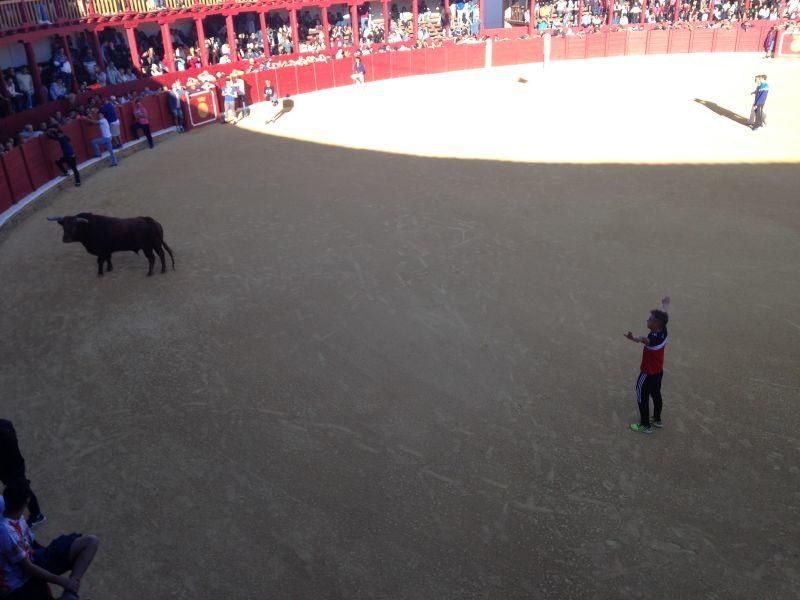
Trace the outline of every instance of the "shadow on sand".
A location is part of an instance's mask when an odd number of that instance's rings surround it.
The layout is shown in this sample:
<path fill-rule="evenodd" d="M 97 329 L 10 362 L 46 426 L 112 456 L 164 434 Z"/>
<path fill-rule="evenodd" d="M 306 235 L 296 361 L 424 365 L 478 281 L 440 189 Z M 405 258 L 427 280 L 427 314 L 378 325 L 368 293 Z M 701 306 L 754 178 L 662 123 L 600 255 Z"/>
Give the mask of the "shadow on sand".
<path fill-rule="evenodd" d="M 711 101 L 695 98 L 694 101 L 699 104 L 700 104 L 719 115 L 723 116 L 741 125 L 750 127 L 749 119 L 721 106 Z"/>

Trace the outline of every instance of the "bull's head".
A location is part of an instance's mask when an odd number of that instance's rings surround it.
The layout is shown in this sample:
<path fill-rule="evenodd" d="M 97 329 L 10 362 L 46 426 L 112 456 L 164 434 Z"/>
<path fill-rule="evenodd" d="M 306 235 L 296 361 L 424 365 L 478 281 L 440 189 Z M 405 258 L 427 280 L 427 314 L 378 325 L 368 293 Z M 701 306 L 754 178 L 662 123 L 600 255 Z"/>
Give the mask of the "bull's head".
<path fill-rule="evenodd" d="M 80 241 L 84 237 L 82 234 L 89 222 L 87 218 L 75 216 L 67 216 L 63 217 L 47 217 L 47 221 L 54 221 L 63 227 L 63 236 L 62 241 L 65 243 Z"/>

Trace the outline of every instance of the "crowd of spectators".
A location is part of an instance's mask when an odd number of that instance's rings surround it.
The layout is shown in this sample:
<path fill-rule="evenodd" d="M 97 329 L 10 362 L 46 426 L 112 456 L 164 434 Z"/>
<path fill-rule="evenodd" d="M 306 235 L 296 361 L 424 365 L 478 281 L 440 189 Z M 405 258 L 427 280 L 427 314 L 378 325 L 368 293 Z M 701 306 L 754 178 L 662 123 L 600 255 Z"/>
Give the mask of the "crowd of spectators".
<path fill-rule="evenodd" d="M 614 0 L 610 4 L 600 0 L 586 0 L 582 3 L 578 0 L 541 0 L 534 3 L 532 10 L 526 9 L 522 12 L 522 21 L 526 25 L 532 21 L 538 30 L 577 27 L 599 27 L 608 23 L 608 8 L 612 9 L 612 24 L 624 26 L 642 22 L 650 24 L 667 24 L 677 21 L 691 22 L 722 21 L 739 22 L 747 20 L 779 20 L 781 0 L 753 0 L 748 11 L 744 0 L 657 0 L 646 2 L 639 0 Z M 800 16 L 800 0 L 787 0 L 782 18 L 796 19 Z M 510 5 L 504 12 L 504 25 L 511 28 L 513 11 Z M 584 10 L 578 15 L 582 4 Z"/>
<path fill-rule="evenodd" d="M 421 0 L 418 13 L 417 40 L 413 41 L 413 15 L 406 6 L 391 5 L 388 29 L 382 15 L 372 15 L 368 4 L 359 9 L 359 47 L 353 47 L 353 31 L 349 12 L 328 12 L 330 49 L 325 48 L 320 16 L 304 11 L 298 19 L 301 54 L 292 56 L 294 49 L 288 17 L 276 12 L 269 13 L 266 51 L 254 13 L 239 15 L 236 23 L 238 32 L 233 48 L 228 44 L 224 18 L 206 39 L 209 64 L 223 64 L 246 60 L 242 74 L 291 66 L 299 66 L 372 54 L 441 46 L 444 39 L 451 38 L 454 43 L 478 43 L 486 38 L 478 35 L 480 20 L 477 2 L 453 2 L 446 13 L 441 6 L 432 10 Z M 101 36 L 102 69 L 85 37 L 78 36 L 76 46 L 67 53 L 60 42 L 54 42 L 51 61 L 42 70 L 42 79 L 50 100 L 66 99 L 71 107 L 63 114 L 56 110 L 47 122 L 29 123 L 16 135 L 3 141 L 2 151 L 46 133 L 47 129 L 87 115 L 98 95 L 84 105 L 76 104 L 75 82 L 79 91 L 98 90 L 105 86 L 136 80 L 138 76 L 165 74 L 161 37 L 137 31 L 137 47 L 142 51 L 142 75 L 132 68 L 129 51 L 121 34 L 113 29 L 106 29 Z M 775 18 L 778 0 L 754 0 L 747 13 L 744 0 L 659 0 L 643 3 L 638 0 L 612 0 L 612 31 L 641 28 L 640 21 L 658 29 L 709 27 L 719 28 L 748 27 L 758 18 Z M 547 31 L 556 36 L 589 35 L 599 31 L 608 19 L 606 4 L 601 0 L 584 0 L 582 15 L 578 15 L 581 4 L 578 0 L 538 0 L 532 7 L 537 36 Z M 27 66 L 3 72 L 5 92 L 0 95 L 0 115 L 27 110 L 36 103 L 33 80 Z M 176 70 L 199 68 L 201 63 L 196 37 L 176 29 L 171 31 Z M 206 89 L 216 86 L 222 74 L 205 71 L 186 80 L 187 90 Z M 118 104 L 134 101 L 138 95 L 161 93 L 155 85 L 138 93 L 130 92 L 111 99 Z M 800 18 L 800 0 L 787 0 L 786 15 Z M 525 10 L 523 19 L 530 24 L 531 12 Z M 509 37 L 495 36 L 497 42 Z"/>
<path fill-rule="evenodd" d="M 24 144 L 31 140 L 44 136 L 48 136 L 48 132 L 54 129 L 58 130 L 72 121 L 90 119 L 93 113 L 110 104 L 115 110 L 129 103 L 135 103 L 142 98 L 153 95 L 170 94 L 180 96 L 186 92 L 179 79 L 171 88 L 155 85 L 146 85 L 142 91 L 137 92 L 133 91 L 118 95 L 105 96 L 99 93 L 91 96 L 86 103 L 73 104 L 66 110 L 55 110 L 47 120 L 36 123 L 28 123 L 15 135 L 5 139 L 0 150 L 0 155 L 10 151 L 16 146 Z M 183 129 L 182 120 L 176 122 L 179 131 Z M 198 84 L 195 89 L 201 89 Z M 120 146 L 116 142 L 115 147 Z"/>

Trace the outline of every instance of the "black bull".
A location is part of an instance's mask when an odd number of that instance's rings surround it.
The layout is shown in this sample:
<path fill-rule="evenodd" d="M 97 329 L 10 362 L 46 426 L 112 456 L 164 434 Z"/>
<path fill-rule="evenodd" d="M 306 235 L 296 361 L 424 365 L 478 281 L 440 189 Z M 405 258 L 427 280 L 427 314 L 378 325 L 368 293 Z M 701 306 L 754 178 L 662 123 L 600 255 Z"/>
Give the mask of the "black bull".
<path fill-rule="evenodd" d="M 103 276 L 103 263 L 107 263 L 107 270 L 112 272 L 111 253 L 121 251 L 143 251 L 149 262 L 148 276 L 152 276 L 155 260 L 154 252 L 159 256 L 162 274 L 166 271 L 164 248 L 168 252 L 172 261 L 173 271 L 175 267 L 174 257 L 171 248 L 164 242 L 162 225 L 150 217 L 117 218 L 85 213 L 80 213 L 74 216 L 48 217 L 48 220 L 57 222 L 63 227 L 63 243 L 80 242 L 89 253 L 97 257 L 98 276 Z"/>

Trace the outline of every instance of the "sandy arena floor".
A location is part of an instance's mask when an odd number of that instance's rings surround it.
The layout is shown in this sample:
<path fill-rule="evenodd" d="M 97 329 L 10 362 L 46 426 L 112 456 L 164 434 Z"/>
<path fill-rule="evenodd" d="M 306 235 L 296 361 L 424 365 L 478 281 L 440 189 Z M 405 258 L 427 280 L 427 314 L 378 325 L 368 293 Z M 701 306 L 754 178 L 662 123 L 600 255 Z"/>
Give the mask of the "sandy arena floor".
<path fill-rule="evenodd" d="M 459 599 L 796 598 L 800 587 L 800 439 L 797 408 L 800 397 L 800 202 L 799 63 L 766 62 L 751 56 L 692 56 L 565 63 L 394 81 L 298 97 L 296 107 L 263 135 L 264 106 L 238 127 L 210 127 L 164 141 L 87 180 L 0 236 L 2 414 L 16 423 L 35 489 L 49 518 L 40 540 L 71 530 L 99 534 L 103 544 L 83 590 L 96 600 L 376 598 L 422 600 Z M 116 255 L 114 272 L 98 280 L 94 260 L 77 245 L 62 245 L 60 229 L 43 217 L 85 210 L 119 216 L 150 215 L 162 221 L 178 270 L 148 279 L 143 256 Z M 664 385 L 666 428 L 649 437 L 626 430 L 637 414 L 633 388 L 642 349 L 621 337 L 628 328 L 643 334 L 645 317 L 665 292 L 674 297 Z M 757 133 L 693 101 L 697 97 L 746 116 L 753 73 L 770 74 L 769 127 Z M 299 141 L 289 136 L 337 143 L 350 148 Z M 360 148 L 443 156 L 435 159 Z M 615 86 L 592 87 L 616 75 Z M 454 156 L 504 159 L 465 161 Z"/>

